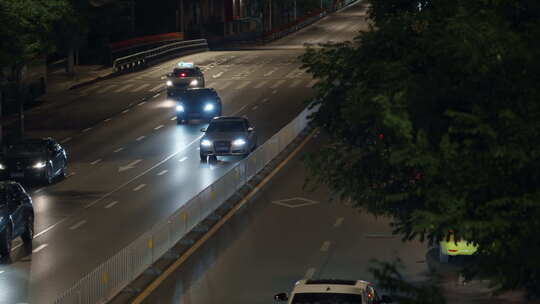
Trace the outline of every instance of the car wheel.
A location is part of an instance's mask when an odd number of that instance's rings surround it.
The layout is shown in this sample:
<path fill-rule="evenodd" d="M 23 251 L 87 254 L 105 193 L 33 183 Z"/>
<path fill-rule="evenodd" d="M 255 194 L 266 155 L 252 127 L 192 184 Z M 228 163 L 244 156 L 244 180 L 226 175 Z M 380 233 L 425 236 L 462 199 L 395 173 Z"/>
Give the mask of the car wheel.
<path fill-rule="evenodd" d="M 8 223 L 8 225 L 4 231 L 0 236 L 0 253 L 2 260 L 9 260 L 12 246 L 11 233 L 11 229 L 9 225 Z"/>
<path fill-rule="evenodd" d="M 217 156 L 215 155 L 210 155 L 209 158 L 209 163 L 216 163 L 217 161 Z"/>
<path fill-rule="evenodd" d="M 67 166 L 64 166 L 61 171 L 60 176 L 63 180 L 64 179 L 67 177 Z"/>
<path fill-rule="evenodd" d="M 34 237 L 34 216 L 30 215 L 27 220 L 25 228 L 25 230 L 21 236 L 21 238 L 23 242 L 24 248 L 27 253 L 30 253 L 32 250 L 32 241 Z"/>
<path fill-rule="evenodd" d="M 202 153 L 200 153 L 200 158 L 201 162 L 206 162 L 207 160 L 207 155 Z"/>
<path fill-rule="evenodd" d="M 442 247 L 439 247 L 439 262 L 445 264 L 449 263 L 450 256 L 445 252 L 443 251 Z"/>

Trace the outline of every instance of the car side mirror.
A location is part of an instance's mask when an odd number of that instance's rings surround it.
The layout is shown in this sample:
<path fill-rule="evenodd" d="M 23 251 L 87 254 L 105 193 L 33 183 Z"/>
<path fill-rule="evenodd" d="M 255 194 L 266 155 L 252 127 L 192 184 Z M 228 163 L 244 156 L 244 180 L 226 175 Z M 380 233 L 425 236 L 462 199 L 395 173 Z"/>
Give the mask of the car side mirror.
<path fill-rule="evenodd" d="M 286 293 L 279 293 L 275 295 L 274 296 L 274 300 L 277 301 L 287 301 L 288 299 L 288 297 Z"/>
<path fill-rule="evenodd" d="M 201 128 L 200 131 L 202 132 L 206 132 L 206 128 Z"/>
<path fill-rule="evenodd" d="M 254 131 L 254 128 L 252 127 L 248 127 L 247 131 L 250 132 Z"/>
<path fill-rule="evenodd" d="M 386 295 L 382 295 L 380 300 L 378 302 L 379 304 L 388 303 L 393 303 L 393 299 L 390 296 Z"/>

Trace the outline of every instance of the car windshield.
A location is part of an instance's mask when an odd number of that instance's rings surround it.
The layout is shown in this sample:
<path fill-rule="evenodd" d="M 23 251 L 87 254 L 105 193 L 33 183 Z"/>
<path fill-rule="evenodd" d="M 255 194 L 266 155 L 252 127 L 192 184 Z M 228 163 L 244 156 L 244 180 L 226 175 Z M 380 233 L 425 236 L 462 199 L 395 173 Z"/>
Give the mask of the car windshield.
<path fill-rule="evenodd" d="M 219 121 L 217 122 L 212 122 L 209 126 L 207 130 L 207 132 L 243 132 L 245 131 L 245 127 L 243 121 Z"/>
<path fill-rule="evenodd" d="M 8 155 L 13 156 L 22 156 L 35 155 L 42 154 L 46 152 L 46 148 L 42 143 L 38 142 L 23 142 L 14 144 L 8 146 L 7 153 Z"/>
<path fill-rule="evenodd" d="M 362 299 L 361 295 L 357 294 L 330 293 L 298 293 L 294 295 L 291 303 L 294 304 L 362 304 Z"/>
<path fill-rule="evenodd" d="M 195 74 L 197 74 L 195 70 L 193 69 L 174 69 L 173 74 L 173 76 L 178 77 L 189 77 L 198 76 Z"/>

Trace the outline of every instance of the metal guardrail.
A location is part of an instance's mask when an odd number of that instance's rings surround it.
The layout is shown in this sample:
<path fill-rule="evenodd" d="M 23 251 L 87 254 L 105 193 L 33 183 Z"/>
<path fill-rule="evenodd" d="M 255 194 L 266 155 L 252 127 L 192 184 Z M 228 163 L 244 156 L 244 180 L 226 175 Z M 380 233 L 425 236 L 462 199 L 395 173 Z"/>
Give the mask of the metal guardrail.
<path fill-rule="evenodd" d="M 145 67 L 153 62 L 170 56 L 193 51 L 208 51 L 207 39 L 199 39 L 197 40 L 193 40 L 170 43 L 166 45 L 118 58 L 113 61 L 113 73 L 117 73 L 130 72 Z"/>
<path fill-rule="evenodd" d="M 157 224 L 153 228 L 99 266 L 79 281 L 53 302 L 56 304 L 85 304 L 104 303 L 111 299 L 131 282 L 135 279 L 166 253 L 178 242 L 259 172 L 294 140 L 308 125 L 308 116 L 318 109 L 309 107 L 246 158 L 239 162 L 224 175 L 174 212 L 174 214 Z"/>

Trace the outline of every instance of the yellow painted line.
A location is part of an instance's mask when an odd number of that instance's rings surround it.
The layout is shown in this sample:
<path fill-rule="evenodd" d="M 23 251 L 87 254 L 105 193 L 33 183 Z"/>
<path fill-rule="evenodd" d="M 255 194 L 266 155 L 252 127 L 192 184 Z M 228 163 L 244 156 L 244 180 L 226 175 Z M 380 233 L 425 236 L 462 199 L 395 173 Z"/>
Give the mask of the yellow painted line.
<path fill-rule="evenodd" d="M 154 291 L 189 258 L 200 247 L 211 237 L 244 205 L 265 185 L 269 182 L 271 178 L 279 172 L 291 159 L 297 155 L 300 151 L 314 135 L 317 129 L 314 129 L 291 154 L 284 160 L 262 181 L 239 203 L 236 205 L 222 218 L 200 239 L 196 242 L 176 261 L 171 265 L 137 296 L 131 303 L 134 304 L 140 304 Z"/>

